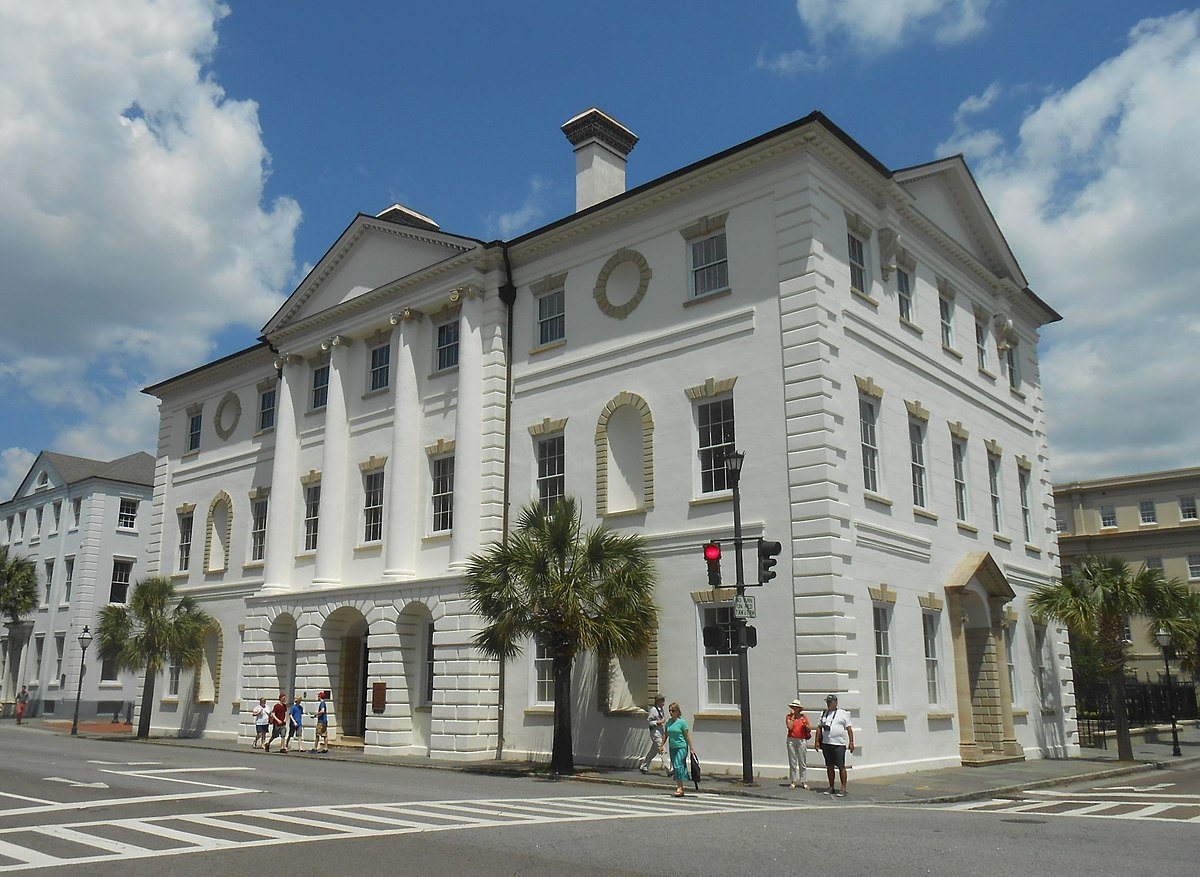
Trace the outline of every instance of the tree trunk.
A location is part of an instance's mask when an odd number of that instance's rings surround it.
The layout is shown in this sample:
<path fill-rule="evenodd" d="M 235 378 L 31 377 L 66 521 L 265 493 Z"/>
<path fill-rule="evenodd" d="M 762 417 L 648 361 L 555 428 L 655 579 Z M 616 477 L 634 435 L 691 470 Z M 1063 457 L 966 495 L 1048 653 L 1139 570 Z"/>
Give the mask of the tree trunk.
<path fill-rule="evenodd" d="M 1125 698 L 1124 675 L 1123 668 L 1107 674 L 1110 699 L 1112 706 L 1114 722 L 1114 729 L 1117 741 L 1119 761 L 1133 761 L 1133 753 Z"/>
<path fill-rule="evenodd" d="M 154 673 L 147 669 L 143 686 L 142 699 L 137 734 L 137 738 L 145 738 L 149 736 L 154 690 Z"/>
<path fill-rule="evenodd" d="M 553 660 L 554 692 L 555 690 L 553 744 L 550 771 L 556 774 L 574 774 L 572 731 L 572 672 L 573 660 L 572 656 L 555 654 Z"/>

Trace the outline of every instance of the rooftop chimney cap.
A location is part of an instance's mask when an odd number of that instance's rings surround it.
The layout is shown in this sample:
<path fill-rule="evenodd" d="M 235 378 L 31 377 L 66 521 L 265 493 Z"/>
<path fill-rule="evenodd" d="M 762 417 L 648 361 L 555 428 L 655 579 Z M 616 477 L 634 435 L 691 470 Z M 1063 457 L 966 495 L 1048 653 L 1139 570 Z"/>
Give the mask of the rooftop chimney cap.
<path fill-rule="evenodd" d="M 608 147 L 622 157 L 627 156 L 640 139 L 632 131 L 596 107 L 592 107 L 562 125 L 561 130 L 576 149 L 590 140 L 596 140 Z"/>

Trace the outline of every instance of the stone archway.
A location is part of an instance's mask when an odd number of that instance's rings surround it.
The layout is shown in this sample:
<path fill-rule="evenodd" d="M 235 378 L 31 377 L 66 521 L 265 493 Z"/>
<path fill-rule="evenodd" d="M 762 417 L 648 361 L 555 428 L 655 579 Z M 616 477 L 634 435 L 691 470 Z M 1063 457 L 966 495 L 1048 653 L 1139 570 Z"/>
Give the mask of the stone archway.
<path fill-rule="evenodd" d="M 284 693 L 291 697 L 295 689 L 297 624 L 295 619 L 290 613 L 281 613 L 272 621 L 269 632 L 275 672 L 275 682 L 274 691 L 266 692 L 266 696 L 272 701 L 280 693 Z"/>
<path fill-rule="evenodd" d="M 365 726 L 367 702 L 366 693 L 369 659 L 367 619 L 359 609 L 347 605 L 333 611 L 322 624 L 321 633 L 325 649 L 325 662 L 329 674 L 331 695 L 329 708 L 341 739 L 350 738 L 350 742 L 361 742 L 365 736 Z"/>

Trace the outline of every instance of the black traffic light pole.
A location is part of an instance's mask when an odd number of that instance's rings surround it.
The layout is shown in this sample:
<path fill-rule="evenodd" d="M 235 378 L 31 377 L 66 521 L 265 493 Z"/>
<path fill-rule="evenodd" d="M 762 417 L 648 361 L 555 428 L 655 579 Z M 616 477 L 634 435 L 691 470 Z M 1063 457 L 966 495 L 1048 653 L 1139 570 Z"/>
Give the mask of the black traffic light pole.
<path fill-rule="evenodd" d="M 738 653 L 739 697 L 743 770 L 743 784 L 750 785 L 754 783 L 751 728 L 748 650 L 745 619 L 734 619 L 734 631 Z M 742 550 L 743 539 L 740 500 L 740 483 L 741 469 L 745 454 L 734 450 L 726 455 L 726 467 L 732 489 L 733 500 L 736 579 L 736 591 L 739 598 L 745 595 L 745 583 Z"/>

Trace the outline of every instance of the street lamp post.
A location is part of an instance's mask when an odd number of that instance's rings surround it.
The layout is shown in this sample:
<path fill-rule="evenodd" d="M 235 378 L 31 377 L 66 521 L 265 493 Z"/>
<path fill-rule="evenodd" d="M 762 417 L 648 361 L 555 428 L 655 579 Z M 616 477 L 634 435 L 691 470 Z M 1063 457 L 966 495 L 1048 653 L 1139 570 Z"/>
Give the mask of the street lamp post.
<path fill-rule="evenodd" d="M 94 638 L 86 624 L 78 638 L 79 644 L 81 648 L 81 664 L 77 690 L 77 696 L 74 710 L 74 714 L 70 734 L 77 737 L 78 731 L 78 724 L 83 677 L 85 670 L 86 651 Z"/>
<path fill-rule="evenodd" d="M 1176 757 L 1182 756 L 1178 738 L 1177 721 L 1173 688 L 1169 665 L 1168 651 L 1172 644 L 1172 633 L 1165 628 L 1158 628 L 1155 637 L 1163 652 L 1164 664 L 1166 676 L 1166 683 L 1168 694 L 1168 704 L 1171 720 L 1172 741 L 1173 747 L 1172 754 Z"/>
<path fill-rule="evenodd" d="M 746 619 L 735 619 L 735 632 L 737 636 L 739 691 L 739 705 L 741 716 L 741 733 L 743 772 L 743 784 L 753 785 L 753 771 L 748 654 L 745 631 Z M 740 501 L 740 477 L 745 454 L 732 449 L 725 455 L 725 466 L 733 497 L 736 586 L 738 598 L 745 595 L 745 582 L 742 549 L 743 540 Z"/>

